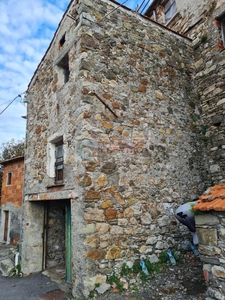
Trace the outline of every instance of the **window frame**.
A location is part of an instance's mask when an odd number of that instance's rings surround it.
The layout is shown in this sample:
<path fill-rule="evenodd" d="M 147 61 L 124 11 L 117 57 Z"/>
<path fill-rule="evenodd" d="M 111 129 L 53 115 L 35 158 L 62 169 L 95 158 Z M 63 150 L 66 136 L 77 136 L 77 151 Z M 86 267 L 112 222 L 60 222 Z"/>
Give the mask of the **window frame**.
<path fill-rule="evenodd" d="M 55 171 L 55 183 L 62 183 L 64 179 L 64 153 L 63 144 L 63 140 L 58 141 L 60 142 L 55 143 L 55 161 L 54 165 Z M 61 155 L 59 154 L 60 150 L 62 152 Z M 62 147 L 62 149 L 61 150 L 58 148 Z"/>
<path fill-rule="evenodd" d="M 57 64 L 57 65 L 63 72 L 63 82 L 64 84 L 68 82 L 70 77 L 69 59 L 69 53 L 67 52 L 63 57 Z"/>
<path fill-rule="evenodd" d="M 6 185 L 9 186 L 12 184 L 12 172 L 8 172 L 7 175 L 7 180 Z"/>
<path fill-rule="evenodd" d="M 164 8 L 165 24 L 167 24 L 174 16 L 177 12 L 176 0 L 169 0 L 165 3 Z M 173 15 L 168 19 L 167 18 L 168 12 L 172 11 L 171 10 L 175 5 L 175 11 Z M 166 6 L 169 2 L 170 3 L 171 1 L 171 3 L 167 9 L 166 11 Z"/>
<path fill-rule="evenodd" d="M 223 43 L 223 47 L 225 47 L 225 10 L 224 12 L 219 15 L 219 16 L 215 18 L 219 23 L 221 25 L 217 26 L 221 29 L 220 30 L 221 39 Z"/>
<path fill-rule="evenodd" d="M 225 46 L 225 17 L 221 22 L 221 37 L 223 42 L 224 48 Z"/>

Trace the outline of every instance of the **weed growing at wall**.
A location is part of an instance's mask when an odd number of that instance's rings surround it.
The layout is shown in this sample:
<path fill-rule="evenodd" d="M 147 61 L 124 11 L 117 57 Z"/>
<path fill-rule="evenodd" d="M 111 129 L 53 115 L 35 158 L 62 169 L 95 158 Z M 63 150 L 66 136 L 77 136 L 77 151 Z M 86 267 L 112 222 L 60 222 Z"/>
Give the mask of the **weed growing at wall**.
<path fill-rule="evenodd" d="M 107 282 L 111 287 L 114 292 L 120 293 L 129 290 L 133 292 L 137 291 L 139 287 L 147 282 L 152 280 L 156 275 L 164 270 L 170 263 L 167 252 L 161 252 L 159 255 L 159 261 L 156 263 L 151 263 L 149 259 L 144 259 L 144 262 L 149 274 L 147 275 L 142 269 L 139 259 L 134 262 L 132 266 L 125 263 L 122 266 L 119 272 L 115 270 L 108 277 Z M 89 298 L 95 297 L 96 290 L 94 290 L 89 293 Z M 179 260 L 179 256 L 177 256 L 175 251 L 171 251 L 177 262 Z"/>

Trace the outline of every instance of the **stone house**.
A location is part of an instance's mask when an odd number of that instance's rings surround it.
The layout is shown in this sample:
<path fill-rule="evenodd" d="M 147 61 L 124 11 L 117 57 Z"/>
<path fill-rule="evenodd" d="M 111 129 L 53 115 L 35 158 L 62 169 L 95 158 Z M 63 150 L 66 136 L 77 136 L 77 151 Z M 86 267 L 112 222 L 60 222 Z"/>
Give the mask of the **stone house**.
<path fill-rule="evenodd" d="M 221 82 L 223 61 L 222 52 L 218 52 L 218 60 L 216 66 L 218 82 L 206 92 L 209 87 L 209 78 L 215 70 L 211 61 L 201 65 L 202 53 L 208 58 L 205 42 L 198 45 L 199 32 L 195 32 L 194 49 L 192 39 L 176 32 L 111 0 L 72 0 L 60 23 L 51 43 L 30 82 L 27 92 L 28 111 L 27 118 L 23 215 L 22 264 L 24 274 L 51 268 L 65 268 L 67 281 L 72 283 L 73 296 L 87 296 L 97 283 L 104 283 L 108 274 L 128 260 L 133 261 L 144 255 L 155 261 L 159 252 L 177 245 L 180 239 L 179 225 L 174 218 L 174 209 L 180 204 L 197 198 L 213 180 L 218 181 L 224 175 L 222 132 L 223 121 L 218 122 L 214 119 L 219 116 L 214 106 L 222 111 L 223 101 Z M 221 160 L 217 164 L 217 155 L 222 155 Z"/>
<path fill-rule="evenodd" d="M 0 162 L 3 168 L 2 189 L 0 203 L 1 214 L 0 221 L 0 242 L 4 242 L 8 244 L 16 245 L 20 238 L 20 228 L 22 212 L 23 187 L 24 173 L 24 159 L 23 155 L 18 157 L 13 158 Z"/>
<path fill-rule="evenodd" d="M 224 258 L 225 242 L 225 200 L 225 184 L 219 184 L 208 189 L 199 199 L 198 204 L 194 208 L 198 214 L 196 216 L 196 226 L 199 239 L 199 249 L 201 261 L 203 262 L 203 269 L 204 277 L 208 285 L 207 293 L 211 298 L 209 299 L 225 299 L 225 262 Z"/>
<path fill-rule="evenodd" d="M 212 185 L 224 182 L 224 160 L 225 156 L 224 152 L 225 146 L 224 132 L 225 132 L 224 114 L 225 92 L 224 85 L 225 71 L 224 73 L 225 57 L 225 1 L 183 1 L 177 0 L 172 2 L 171 11 L 165 6 L 165 2 L 161 1 L 153 1 L 146 14 L 149 17 L 173 30 L 189 37 L 193 40 L 193 47 L 195 59 L 195 73 L 193 77 L 198 89 L 198 94 L 202 111 L 201 115 L 202 121 L 201 125 L 206 147 L 205 155 L 209 158 L 209 171 L 212 182 Z M 224 213 L 225 207 L 223 202 L 224 194 L 224 185 L 216 185 L 208 190 L 199 198 L 200 202 L 194 209 L 200 214 L 196 216 L 196 221 L 197 231 L 199 238 L 199 250 L 201 259 L 203 262 L 203 270 L 205 278 L 209 285 L 207 292 L 211 299 L 225 299 L 225 292 L 224 285 L 225 281 L 224 248 Z"/>
<path fill-rule="evenodd" d="M 225 70 L 224 72 L 225 58 L 225 0 L 202 0 L 204 1 L 189 0 L 185 1 L 181 0 L 174 0 L 166 1 L 154 0 L 146 12 L 146 16 L 152 18 L 156 21 L 173 30 L 192 39 L 193 53 L 195 58 L 193 80 L 197 88 L 198 99 L 201 104 L 201 125 L 197 116 L 193 115 L 195 128 L 200 130 L 206 147 L 206 153 L 209 163 L 209 172 L 212 180 L 211 185 L 215 184 L 224 179 L 225 153 L 224 155 L 225 143 L 224 131 L 225 131 L 224 113 L 225 95 L 224 84 Z M 167 8 L 166 3 L 170 3 Z"/>

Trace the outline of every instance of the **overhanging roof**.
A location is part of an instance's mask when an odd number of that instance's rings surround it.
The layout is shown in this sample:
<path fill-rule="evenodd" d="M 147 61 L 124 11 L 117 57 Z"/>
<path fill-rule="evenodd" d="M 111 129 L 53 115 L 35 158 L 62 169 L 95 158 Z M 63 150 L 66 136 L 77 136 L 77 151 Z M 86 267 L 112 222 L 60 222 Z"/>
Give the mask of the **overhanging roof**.
<path fill-rule="evenodd" d="M 16 156 L 18 157 L 11 158 L 6 160 L 0 161 L 0 164 L 4 165 L 15 161 L 18 160 L 24 160 L 24 156 Z"/>

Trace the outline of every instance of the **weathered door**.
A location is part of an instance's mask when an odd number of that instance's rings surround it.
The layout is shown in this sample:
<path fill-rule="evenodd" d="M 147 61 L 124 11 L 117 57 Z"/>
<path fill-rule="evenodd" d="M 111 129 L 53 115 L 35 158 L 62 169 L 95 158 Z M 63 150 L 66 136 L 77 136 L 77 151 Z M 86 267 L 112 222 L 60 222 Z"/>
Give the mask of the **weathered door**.
<path fill-rule="evenodd" d="M 65 202 L 61 200 L 55 201 L 48 201 L 47 204 L 48 207 L 47 212 L 47 217 L 46 240 L 46 268 L 56 267 L 65 268 L 65 251 L 66 253 L 65 244 L 65 218 L 66 220 L 65 211 L 65 206 L 66 206 Z"/>
<path fill-rule="evenodd" d="M 48 201 L 46 204 L 46 215 L 44 225 L 44 230 L 43 243 L 45 246 L 43 249 L 43 268 L 50 269 L 48 268 L 64 269 L 65 273 L 65 280 L 70 283 L 72 283 L 72 274 L 71 251 L 71 209 L 70 200 L 58 200 Z"/>
<path fill-rule="evenodd" d="M 9 211 L 5 211 L 5 217 L 4 232 L 4 240 L 6 243 L 8 234 L 8 229 L 9 215 Z"/>
<path fill-rule="evenodd" d="M 71 253 L 71 206 L 69 201 L 66 205 L 66 226 L 65 231 L 66 245 L 66 253 L 65 257 L 66 261 L 66 281 L 70 283 L 72 283 L 72 270 Z"/>

